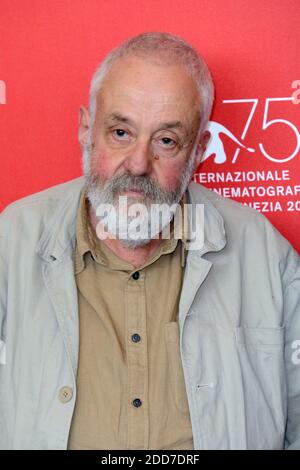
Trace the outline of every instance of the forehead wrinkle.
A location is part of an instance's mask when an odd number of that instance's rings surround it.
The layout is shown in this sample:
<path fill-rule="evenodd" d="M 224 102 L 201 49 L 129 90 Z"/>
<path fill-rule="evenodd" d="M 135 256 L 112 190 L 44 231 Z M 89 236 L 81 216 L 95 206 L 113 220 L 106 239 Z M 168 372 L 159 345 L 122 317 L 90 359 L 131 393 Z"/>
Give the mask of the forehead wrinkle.
<path fill-rule="evenodd" d="M 186 98 L 183 89 L 179 94 L 177 90 L 168 90 L 170 91 L 163 90 L 161 91 L 150 89 L 141 88 L 141 85 L 131 86 L 127 84 L 122 84 L 122 89 L 119 88 L 118 84 L 104 83 L 98 93 L 97 100 L 105 99 L 106 93 L 111 98 L 118 100 L 121 99 L 126 99 L 134 102 L 138 101 L 139 106 L 144 106 L 146 110 L 150 106 L 159 107 L 166 104 L 173 105 L 177 105 L 181 101 L 185 102 Z"/>
<path fill-rule="evenodd" d="M 129 102 L 137 103 L 138 107 L 144 107 L 147 111 L 150 105 L 154 108 L 158 107 L 159 108 L 166 105 L 174 106 L 178 106 L 181 102 L 185 104 L 187 99 L 186 95 L 186 91 L 183 87 L 181 90 L 176 89 L 164 90 L 160 90 L 152 86 L 149 88 L 142 84 L 131 85 L 117 82 L 113 83 L 105 81 L 98 93 L 97 100 L 102 101 L 107 99 L 119 101 L 120 100 L 126 100 Z"/>

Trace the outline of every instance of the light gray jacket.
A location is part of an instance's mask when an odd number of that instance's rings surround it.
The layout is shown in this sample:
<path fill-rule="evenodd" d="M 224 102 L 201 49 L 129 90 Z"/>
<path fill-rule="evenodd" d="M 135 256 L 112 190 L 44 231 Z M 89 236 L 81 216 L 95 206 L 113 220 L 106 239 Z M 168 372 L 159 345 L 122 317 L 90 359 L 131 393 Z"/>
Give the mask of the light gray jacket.
<path fill-rule="evenodd" d="M 202 249 L 188 252 L 187 262 L 179 306 L 180 349 L 191 419 L 195 449 L 300 449 L 300 268 L 298 255 L 265 218 L 254 211 L 224 198 L 192 182 L 189 187 L 190 202 L 205 204 L 205 242 Z M 76 395 L 76 378 L 79 333 L 76 283 L 73 272 L 72 252 L 75 241 L 75 220 L 83 179 L 79 178 L 20 200 L 9 206 L 0 216 L 0 449 L 66 449 Z M 73 389 L 73 397 L 63 403 L 58 397 L 63 386 Z"/>

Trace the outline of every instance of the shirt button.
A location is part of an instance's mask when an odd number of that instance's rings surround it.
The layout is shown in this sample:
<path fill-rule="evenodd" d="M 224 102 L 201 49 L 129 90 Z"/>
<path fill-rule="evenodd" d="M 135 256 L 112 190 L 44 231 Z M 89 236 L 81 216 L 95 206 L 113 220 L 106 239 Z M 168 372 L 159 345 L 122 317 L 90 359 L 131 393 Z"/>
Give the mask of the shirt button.
<path fill-rule="evenodd" d="M 132 277 L 134 280 L 138 280 L 140 275 L 138 271 L 136 273 L 135 271 L 132 275 Z"/>
<path fill-rule="evenodd" d="M 70 401 L 72 399 L 73 395 L 73 391 L 71 387 L 70 387 L 64 386 L 66 387 L 62 387 L 59 392 L 59 399 L 62 403 L 66 403 Z"/>
<path fill-rule="evenodd" d="M 132 403 L 133 405 L 134 406 L 138 408 L 139 407 L 142 405 L 142 401 L 140 399 L 136 398 L 137 399 L 134 399 Z"/>
<path fill-rule="evenodd" d="M 140 341 L 141 339 L 140 335 L 138 334 L 133 334 L 131 337 L 132 341 L 136 343 Z"/>

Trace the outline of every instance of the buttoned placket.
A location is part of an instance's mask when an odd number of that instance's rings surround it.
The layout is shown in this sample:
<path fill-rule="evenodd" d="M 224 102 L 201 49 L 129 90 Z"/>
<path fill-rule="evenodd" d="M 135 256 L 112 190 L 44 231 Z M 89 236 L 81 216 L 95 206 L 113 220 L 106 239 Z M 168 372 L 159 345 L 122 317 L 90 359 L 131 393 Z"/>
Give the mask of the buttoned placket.
<path fill-rule="evenodd" d="M 133 272 L 129 275 L 125 289 L 125 322 L 127 361 L 128 385 L 128 422 L 127 449 L 147 449 L 149 442 L 149 414 L 148 391 L 148 362 L 147 339 L 146 296 L 145 298 L 145 280 L 146 272 L 142 270 Z M 132 340 L 133 335 L 139 335 L 140 340 L 136 341 Z"/>
<path fill-rule="evenodd" d="M 163 245 L 159 249 L 155 256 L 140 268 L 130 272 L 125 262 L 123 269 L 127 270 L 128 277 L 124 289 L 124 302 L 125 323 L 127 370 L 127 417 L 128 415 L 126 449 L 145 449 L 149 448 L 150 417 L 149 416 L 149 389 L 148 378 L 149 366 L 148 362 L 147 317 L 145 283 L 147 272 L 147 266 L 155 261 L 163 254 L 167 254 L 173 251 L 176 247 L 177 242 L 173 239 L 169 240 L 165 240 Z M 86 231 L 85 235 L 89 242 L 82 246 L 80 260 L 75 260 L 75 268 L 78 267 L 77 273 L 84 268 L 83 254 L 90 250 L 90 255 L 94 261 L 107 267 L 107 260 L 99 246 L 95 242 L 95 236 L 89 224 L 85 223 L 84 228 Z M 183 241 L 181 249 L 181 266 L 185 266 L 185 242 Z M 85 211 L 84 216 L 87 222 Z"/>

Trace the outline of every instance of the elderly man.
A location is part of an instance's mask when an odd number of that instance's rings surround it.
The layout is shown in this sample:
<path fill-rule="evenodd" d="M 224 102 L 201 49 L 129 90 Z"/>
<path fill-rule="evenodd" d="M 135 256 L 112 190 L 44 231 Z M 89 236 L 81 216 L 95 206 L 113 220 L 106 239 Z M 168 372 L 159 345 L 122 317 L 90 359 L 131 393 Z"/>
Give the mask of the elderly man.
<path fill-rule="evenodd" d="M 213 101 L 213 85 L 207 66 L 192 47 L 179 38 L 163 33 L 146 33 L 130 39 L 110 53 L 95 73 L 91 86 L 89 109 L 80 108 L 79 139 L 83 154 L 84 177 L 49 189 L 12 204 L 2 213 L 0 220 L 0 331 L 1 337 L 0 392 L 0 448 L 9 449 L 263 449 L 300 448 L 300 279 L 299 256 L 263 216 L 189 181 L 203 154 L 210 136 L 206 129 Z M 128 211 L 137 205 L 146 209 L 139 221 L 139 233 Z M 159 219 L 149 209 L 158 204 L 171 209 Z M 191 245 L 191 227 L 195 221 L 201 243 Z M 204 207 L 204 220 L 193 217 L 195 206 Z M 177 215 L 181 213 L 179 236 L 175 236 Z M 119 203 L 126 200 L 128 212 Z"/>

